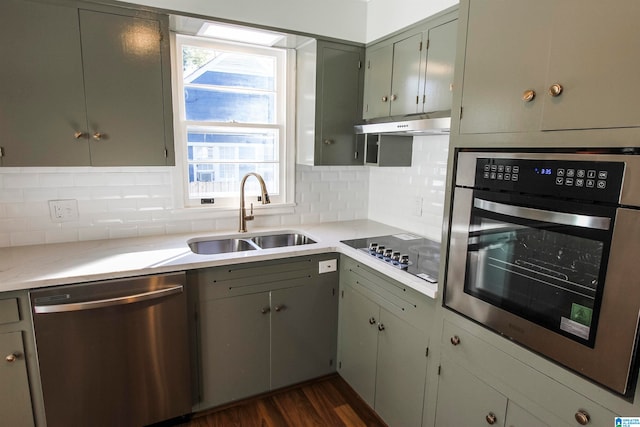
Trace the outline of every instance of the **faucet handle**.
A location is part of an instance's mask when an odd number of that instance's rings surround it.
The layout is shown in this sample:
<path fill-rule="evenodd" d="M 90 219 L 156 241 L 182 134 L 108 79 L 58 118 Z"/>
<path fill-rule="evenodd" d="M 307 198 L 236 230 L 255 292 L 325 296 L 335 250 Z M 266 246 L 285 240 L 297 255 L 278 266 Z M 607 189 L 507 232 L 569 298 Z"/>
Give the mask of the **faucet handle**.
<path fill-rule="evenodd" d="M 245 220 L 250 221 L 250 220 L 254 220 L 253 207 L 253 203 L 250 203 L 250 214 L 245 216 Z"/>

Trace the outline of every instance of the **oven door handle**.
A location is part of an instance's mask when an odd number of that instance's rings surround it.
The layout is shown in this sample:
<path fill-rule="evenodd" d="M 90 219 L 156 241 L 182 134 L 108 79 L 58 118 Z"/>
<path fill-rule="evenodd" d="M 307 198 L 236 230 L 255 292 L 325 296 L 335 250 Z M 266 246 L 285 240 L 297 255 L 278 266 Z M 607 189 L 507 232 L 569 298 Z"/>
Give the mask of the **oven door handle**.
<path fill-rule="evenodd" d="M 605 230 L 609 230 L 611 225 L 611 218 L 607 217 L 601 217 L 560 212 L 551 211 L 519 206 L 500 203 L 477 198 L 474 198 L 473 206 L 479 209 L 499 214 L 544 222 L 592 229 Z"/>

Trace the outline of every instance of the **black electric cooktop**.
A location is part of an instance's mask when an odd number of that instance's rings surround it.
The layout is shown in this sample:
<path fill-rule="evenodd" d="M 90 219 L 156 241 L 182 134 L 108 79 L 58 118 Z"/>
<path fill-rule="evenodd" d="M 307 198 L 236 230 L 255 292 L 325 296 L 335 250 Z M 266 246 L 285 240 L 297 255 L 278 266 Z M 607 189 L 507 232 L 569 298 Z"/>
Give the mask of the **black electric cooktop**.
<path fill-rule="evenodd" d="M 397 268 L 407 272 L 431 283 L 437 283 L 440 257 L 440 243 L 409 233 L 398 233 L 398 234 L 340 241 L 349 246 L 367 253 L 381 262 L 385 262 Z"/>

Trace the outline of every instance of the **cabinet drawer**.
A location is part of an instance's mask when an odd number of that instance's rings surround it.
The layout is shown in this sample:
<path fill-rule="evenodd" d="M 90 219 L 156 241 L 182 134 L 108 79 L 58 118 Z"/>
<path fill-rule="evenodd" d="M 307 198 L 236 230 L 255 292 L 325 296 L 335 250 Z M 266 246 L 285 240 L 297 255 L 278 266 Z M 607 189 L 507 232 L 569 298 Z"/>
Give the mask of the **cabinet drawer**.
<path fill-rule="evenodd" d="M 532 403 L 541 411 L 547 411 L 569 425 L 578 425 L 575 416 L 578 411 L 584 411 L 589 414 L 591 420 L 589 425 L 600 426 L 611 425 L 615 414 L 593 401 L 497 348 L 475 335 L 468 329 L 445 320 L 442 339 L 443 357 L 450 357 L 496 388 L 511 399 L 518 402 L 519 398 Z M 528 409 L 533 415 L 545 419 L 549 417 L 544 414 Z"/>
<path fill-rule="evenodd" d="M 424 330 L 431 327 L 436 304 L 434 300 L 409 287 L 347 257 L 341 257 L 341 282 L 349 285 L 381 306 L 419 329 Z"/>
<path fill-rule="evenodd" d="M 16 298 L 0 300 L 0 324 L 4 324 L 16 322 L 20 321 L 18 306 L 18 302 Z"/>

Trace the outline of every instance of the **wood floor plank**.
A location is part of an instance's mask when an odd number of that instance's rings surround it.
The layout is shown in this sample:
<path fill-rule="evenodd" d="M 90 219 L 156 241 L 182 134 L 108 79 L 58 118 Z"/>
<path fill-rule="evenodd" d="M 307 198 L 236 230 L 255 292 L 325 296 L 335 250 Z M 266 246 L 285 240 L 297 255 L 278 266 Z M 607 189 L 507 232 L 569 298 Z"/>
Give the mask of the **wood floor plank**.
<path fill-rule="evenodd" d="M 387 427 L 374 412 L 341 377 L 336 374 L 270 393 L 233 404 L 194 415 L 189 422 L 179 427 Z"/>

